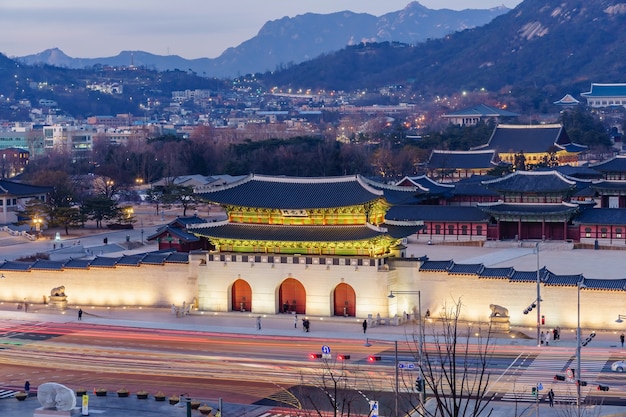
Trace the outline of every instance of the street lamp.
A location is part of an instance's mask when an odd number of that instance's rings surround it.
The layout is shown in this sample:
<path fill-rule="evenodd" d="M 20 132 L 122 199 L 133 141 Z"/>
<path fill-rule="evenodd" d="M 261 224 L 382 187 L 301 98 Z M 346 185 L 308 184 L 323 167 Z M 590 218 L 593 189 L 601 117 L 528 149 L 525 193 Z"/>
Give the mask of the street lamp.
<path fill-rule="evenodd" d="M 540 337 L 541 329 L 541 315 L 540 310 L 541 310 L 540 306 L 541 302 L 540 287 L 541 280 L 540 278 L 539 255 L 539 242 L 537 242 L 535 250 L 536 254 L 537 261 L 536 280 L 536 289 L 537 319 L 537 329 L 536 333 L 537 345 L 539 348 L 541 345 L 541 341 Z"/>
<path fill-rule="evenodd" d="M 581 415 L 581 394 L 580 381 L 582 381 L 581 368 L 581 340 L 580 317 L 580 292 L 581 288 L 585 288 L 584 277 L 579 281 L 577 283 L 577 348 L 576 352 L 577 360 L 576 379 L 577 383 L 577 398 L 576 402 L 577 408 L 577 416 L 580 417 Z"/>
<path fill-rule="evenodd" d="M 617 320 L 614 321 L 617 323 L 621 323 L 625 320 L 622 319 L 626 319 L 626 315 L 618 314 L 618 316 Z"/>
<path fill-rule="evenodd" d="M 395 397 L 394 416 L 397 417 L 399 416 L 398 400 L 399 390 L 399 372 L 398 349 L 398 341 L 394 339 L 394 350 L 395 354 L 394 358 L 395 368 Z M 366 338 L 365 347 L 370 347 L 373 345 L 368 341 L 372 340 L 381 343 L 391 343 L 391 341 L 378 339 L 374 339 Z"/>
<path fill-rule="evenodd" d="M 421 381 L 424 381 L 424 377 L 422 369 L 423 346 L 424 340 L 424 333 L 422 312 L 421 305 L 421 291 L 417 290 L 418 291 L 391 291 L 387 298 L 395 298 L 395 294 L 416 294 L 418 297 L 418 305 L 419 327 L 419 346 L 418 344 L 419 352 L 419 377 Z M 420 402 L 423 406 L 425 399 L 425 383 L 423 388 L 419 395 L 420 397 Z"/>

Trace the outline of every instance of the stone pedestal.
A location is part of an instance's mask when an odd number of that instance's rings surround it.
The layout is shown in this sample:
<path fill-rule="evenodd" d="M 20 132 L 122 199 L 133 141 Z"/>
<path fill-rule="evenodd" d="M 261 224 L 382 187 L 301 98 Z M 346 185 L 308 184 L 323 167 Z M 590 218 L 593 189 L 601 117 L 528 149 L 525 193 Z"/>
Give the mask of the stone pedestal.
<path fill-rule="evenodd" d="M 509 332 L 510 330 L 510 317 L 506 316 L 494 316 L 490 318 L 491 322 L 491 330 L 497 332 Z"/>
<path fill-rule="evenodd" d="M 67 309 L 67 296 L 63 295 L 61 296 L 57 296 L 51 295 L 49 298 L 49 308 L 63 310 Z"/>
<path fill-rule="evenodd" d="M 34 412 L 33 417 L 72 417 L 74 414 L 74 410 L 71 410 L 67 411 L 51 409 L 37 408 Z"/>

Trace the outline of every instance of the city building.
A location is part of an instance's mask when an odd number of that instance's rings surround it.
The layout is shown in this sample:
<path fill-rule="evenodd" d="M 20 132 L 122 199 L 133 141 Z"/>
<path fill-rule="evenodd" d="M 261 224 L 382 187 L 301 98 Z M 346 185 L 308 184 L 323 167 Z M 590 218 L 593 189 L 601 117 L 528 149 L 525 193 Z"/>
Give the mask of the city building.
<path fill-rule="evenodd" d="M 499 124 L 504 119 L 511 119 L 519 116 L 519 114 L 505 110 L 485 105 L 486 104 L 480 104 L 475 106 L 456 111 L 442 115 L 441 117 L 448 120 L 452 125 L 469 126 L 475 125 L 480 122 L 487 122 L 492 121 Z"/>
<path fill-rule="evenodd" d="M 594 108 L 598 108 L 614 106 L 619 106 L 626 107 L 626 83 L 592 83 L 591 86 L 590 91 L 581 93 L 581 96 L 587 100 L 587 106 Z"/>

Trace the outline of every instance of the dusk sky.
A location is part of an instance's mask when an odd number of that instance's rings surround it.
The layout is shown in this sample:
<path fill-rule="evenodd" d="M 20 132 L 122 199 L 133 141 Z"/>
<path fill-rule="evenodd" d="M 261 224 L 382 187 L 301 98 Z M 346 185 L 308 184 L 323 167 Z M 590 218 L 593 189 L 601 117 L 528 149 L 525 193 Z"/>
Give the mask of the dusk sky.
<path fill-rule="evenodd" d="M 124 50 L 140 50 L 160 55 L 179 55 L 185 58 L 218 57 L 227 47 L 234 47 L 256 35 L 265 22 L 286 16 L 291 17 L 309 12 L 326 14 L 345 10 L 367 13 L 377 16 L 402 9 L 411 2 L 407 0 L 180 0 L 109 0 L 105 1 L 85 0 L 0 0 L 0 25 L 2 32 L 0 39 L 0 53 L 10 56 L 22 56 L 41 52 L 47 49 L 58 47 L 71 57 L 84 58 L 113 56 Z M 484 9 L 503 5 L 513 9 L 522 0 L 419 0 L 423 6 L 433 9 Z"/>

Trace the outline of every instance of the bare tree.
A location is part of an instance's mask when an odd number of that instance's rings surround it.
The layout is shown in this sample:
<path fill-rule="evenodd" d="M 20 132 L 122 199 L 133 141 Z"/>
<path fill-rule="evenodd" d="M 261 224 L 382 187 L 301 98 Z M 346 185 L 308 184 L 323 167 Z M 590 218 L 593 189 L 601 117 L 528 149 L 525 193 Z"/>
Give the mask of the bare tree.
<path fill-rule="evenodd" d="M 476 327 L 459 319 L 463 307 L 460 298 L 450 308 L 444 307 L 439 325 L 435 325 L 431 335 L 433 343 L 428 343 L 422 354 L 421 369 L 426 390 L 434 401 L 433 406 L 422 407 L 421 415 L 436 417 L 489 417 L 494 409 L 488 409 L 492 397 L 487 395 L 490 376 L 488 366 L 494 352 L 494 347 L 490 325 L 486 328 Z"/>

